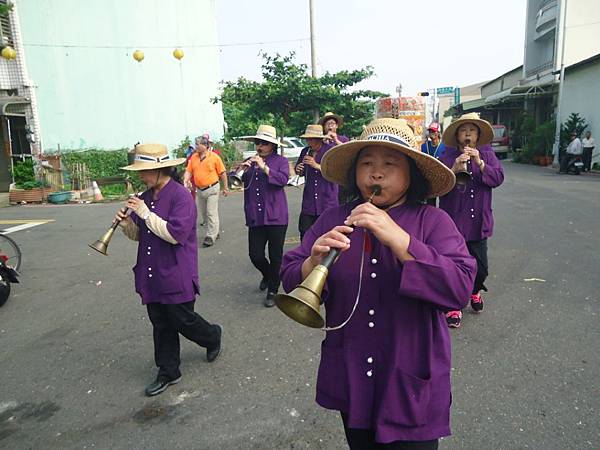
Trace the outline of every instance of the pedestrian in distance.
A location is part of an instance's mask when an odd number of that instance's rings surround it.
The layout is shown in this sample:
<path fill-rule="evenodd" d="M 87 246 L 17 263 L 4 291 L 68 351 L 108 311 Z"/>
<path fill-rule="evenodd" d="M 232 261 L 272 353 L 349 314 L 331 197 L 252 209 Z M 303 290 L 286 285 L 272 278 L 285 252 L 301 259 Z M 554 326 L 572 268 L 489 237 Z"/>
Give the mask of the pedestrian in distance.
<path fill-rule="evenodd" d="M 474 112 L 462 116 L 450 124 L 443 133 L 442 141 L 446 148 L 440 160 L 456 174 L 468 174 L 468 180 L 461 184 L 457 183 L 453 189 L 439 199 L 439 207 L 450 215 L 466 242 L 469 252 L 477 261 L 477 275 L 471 289 L 470 303 L 473 310 L 478 313 L 483 312 L 484 304 L 480 291 L 487 291 L 485 284 L 489 269 L 487 239 L 493 235 L 492 190 L 502 184 L 504 180 L 503 169 L 490 144 L 493 138 L 493 129 L 489 122 L 483 120 Z M 462 310 L 454 310 L 447 313 L 448 327 L 459 328 L 462 320 Z"/>
<path fill-rule="evenodd" d="M 241 139 L 254 143 L 257 153 L 240 164 L 235 170 L 245 169 L 242 178 L 244 186 L 244 203 L 245 223 L 248 228 L 248 247 L 249 257 L 252 263 L 259 271 L 261 275 L 259 289 L 267 292 L 264 302 L 264 307 L 271 307 L 275 305 L 274 298 L 280 286 L 280 277 L 279 272 L 283 254 L 283 249 L 288 223 L 288 207 L 286 194 L 284 189 L 288 182 L 289 176 L 289 164 L 287 159 L 276 152 L 280 143 L 274 127 L 267 125 L 260 125 L 255 135 L 241 137 Z M 268 244 L 268 259 L 264 254 Z"/>
<path fill-rule="evenodd" d="M 300 234 L 300 238 L 302 239 L 307 230 L 312 226 L 322 212 L 331 207 L 338 206 L 338 186 L 322 177 L 320 161 L 330 148 L 334 148 L 330 146 L 325 146 L 323 141 L 327 136 L 323 134 L 323 130 L 321 125 L 307 125 L 305 132 L 299 137 L 306 139 L 308 144 L 301 152 L 295 164 L 295 170 L 296 174 L 305 177 L 305 183 L 303 191 L 302 203 L 298 226 Z"/>
<path fill-rule="evenodd" d="M 452 188 L 455 176 L 441 162 L 419 150 L 412 130 L 403 119 L 385 118 L 372 121 L 358 139 L 331 149 L 322 160 L 322 173 L 326 179 L 346 186 L 352 199 L 349 203 L 325 211 L 307 232 L 300 246 L 285 255 L 282 270 L 283 287 L 289 292 L 312 272 L 332 248 L 342 249 L 338 259 L 330 268 L 322 298 L 326 311 L 327 334 L 321 348 L 321 358 L 318 372 L 316 402 L 324 408 L 340 411 L 347 441 L 351 449 L 437 449 L 439 438 L 450 434 L 449 422 L 451 398 L 450 374 L 451 368 L 450 336 L 445 319 L 445 311 L 459 309 L 466 305 L 475 274 L 476 264 L 452 220 L 444 211 L 424 204 L 424 198 L 442 195 Z"/>
<path fill-rule="evenodd" d="M 560 166 L 559 173 L 565 174 L 569 172 L 569 168 L 575 160 L 582 157 L 583 150 L 581 141 L 575 131 L 573 131 L 570 136 L 570 141 L 565 151 L 565 153 L 561 161 Z M 575 173 L 579 174 L 579 170 Z"/>
<path fill-rule="evenodd" d="M 445 147 L 441 140 L 440 125 L 436 122 L 432 122 L 429 126 L 427 130 L 428 135 L 426 140 L 421 146 L 421 151 L 434 157 L 439 159 L 439 157 L 444 153 Z M 437 206 L 437 198 L 430 198 L 426 200 L 426 203 L 433 206 Z"/>
<path fill-rule="evenodd" d="M 591 172 L 592 163 L 593 151 L 595 147 L 595 142 L 593 137 L 592 139 L 591 131 L 588 130 L 585 135 L 586 136 L 582 139 L 583 155 L 583 163 L 584 165 L 583 170 L 587 172 Z"/>
<path fill-rule="evenodd" d="M 207 362 L 214 362 L 220 354 L 222 329 L 220 325 L 211 324 L 194 311 L 195 296 L 199 294 L 196 225 L 196 209 L 192 198 L 186 188 L 172 180 L 170 175 L 172 168 L 185 162 L 185 158 L 172 160 L 165 145 L 153 144 L 136 145 L 134 163 L 122 169 L 138 172 L 140 179 L 148 189 L 138 197 L 130 198 L 125 205 L 131 211 L 130 215 L 119 211 L 115 217 L 127 237 L 138 242 L 137 260 L 134 268 L 135 288 L 147 310 L 153 329 L 154 355 L 158 373 L 155 379 L 145 390 L 146 395 L 154 396 L 181 380 L 179 334 L 206 349 Z"/>
<path fill-rule="evenodd" d="M 329 149 L 341 144 L 349 141 L 348 137 L 344 135 L 338 134 L 338 129 L 342 127 L 343 123 L 343 117 L 332 112 L 328 112 L 317 121 L 323 127 L 323 133 L 327 136 L 324 140 L 324 147 L 322 150 L 323 153 L 327 152 Z M 347 194 L 343 186 L 338 186 L 338 200 L 339 204 L 345 203 L 347 199 Z"/>
<path fill-rule="evenodd" d="M 184 174 L 184 184 L 190 191 L 196 187 L 196 201 L 200 223 L 207 225 L 206 235 L 203 242 L 203 247 L 209 247 L 213 245 L 219 237 L 220 224 L 218 207 L 219 199 L 220 185 L 219 180 L 222 184 L 222 192 L 225 197 L 229 194 L 228 185 L 228 179 L 225 167 L 219 155 L 209 151 L 207 146 L 201 142 L 204 140 L 200 136 L 197 140 L 196 153 L 191 156 Z"/>

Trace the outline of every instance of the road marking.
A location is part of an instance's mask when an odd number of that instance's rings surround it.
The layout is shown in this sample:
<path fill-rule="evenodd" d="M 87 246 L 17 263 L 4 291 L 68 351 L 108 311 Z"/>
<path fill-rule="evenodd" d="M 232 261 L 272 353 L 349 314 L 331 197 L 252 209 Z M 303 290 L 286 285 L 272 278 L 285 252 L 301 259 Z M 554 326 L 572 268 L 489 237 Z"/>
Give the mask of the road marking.
<path fill-rule="evenodd" d="M 9 234 L 15 232 L 20 231 L 40 225 L 42 225 L 51 222 L 55 221 L 51 219 L 45 220 L 28 220 L 23 219 L 19 220 L 1 220 L 0 225 L 20 224 L 15 226 L 4 229 L 1 232 L 4 234 Z"/>

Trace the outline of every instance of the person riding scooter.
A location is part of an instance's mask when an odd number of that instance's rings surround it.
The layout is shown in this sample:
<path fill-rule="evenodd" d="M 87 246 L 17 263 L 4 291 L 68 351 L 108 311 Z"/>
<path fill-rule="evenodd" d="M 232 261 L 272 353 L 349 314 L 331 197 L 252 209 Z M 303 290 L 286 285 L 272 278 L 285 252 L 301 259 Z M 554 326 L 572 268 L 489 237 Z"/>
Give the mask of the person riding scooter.
<path fill-rule="evenodd" d="M 571 132 L 571 141 L 568 146 L 565 154 L 562 160 L 559 173 L 570 173 L 579 174 L 583 167 L 582 156 L 583 151 L 581 141 L 577 136 L 577 132 Z"/>

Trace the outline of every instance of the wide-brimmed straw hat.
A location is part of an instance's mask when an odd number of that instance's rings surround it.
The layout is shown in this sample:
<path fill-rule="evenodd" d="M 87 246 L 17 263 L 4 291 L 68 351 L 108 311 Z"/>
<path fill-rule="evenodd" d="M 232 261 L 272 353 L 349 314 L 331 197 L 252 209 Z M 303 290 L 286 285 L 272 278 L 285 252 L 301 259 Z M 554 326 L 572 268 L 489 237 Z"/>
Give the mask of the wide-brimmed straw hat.
<path fill-rule="evenodd" d="M 299 136 L 301 138 L 307 138 L 322 139 L 327 137 L 327 136 L 323 134 L 323 129 L 321 125 L 315 124 L 311 124 L 306 127 L 305 133 Z"/>
<path fill-rule="evenodd" d="M 139 144 L 135 146 L 134 151 L 135 155 L 133 164 L 121 168 L 124 170 L 135 171 L 159 169 L 169 167 L 176 166 L 185 162 L 186 158 L 179 158 L 175 159 L 171 157 L 166 146 L 161 144 Z"/>
<path fill-rule="evenodd" d="M 272 143 L 278 146 L 282 144 L 277 137 L 275 127 L 268 125 L 259 125 L 258 129 L 255 135 L 249 136 L 241 136 L 239 139 L 251 142 L 253 142 L 257 139 Z"/>
<path fill-rule="evenodd" d="M 442 141 L 444 145 L 457 148 L 458 144 L 456 137 L 456 130 L 462 125 L 466 123 L 472 123 L 478 127 L 480 131 L 477 143 L 478 146 L 489 144 L 493 139 L 494 135 L 492 126 L 488 121 L 481 119 L 477 113 L 469 113 L 461 116 L 450 124 L 445 130 L 442 136 Z"/>
<path fill-rule="evenodd" d="M 335 146 L 326 152 L 321 162 L 321 170 L 323 177 L 330 181 L 347 187 L 348 173 L 360 150 L 369 146 L 381 146 L 399 151 L 414 161 L 417 167 L 427 181 L 428 187 L 428 197 L 436 197 L 444 195 L 454 187 L 455 181 L 455 174 L 441 162 L 431 156 L 416 149 L 417 143 L 413 132 L 404 119 L 381 118 L 374 120 L 365 127 L 359 139 Z"/>
<path fill-rule="evenodd" d="M 323 125 L 326 121 L 330 119 L 334 119 L 337 123 L 339 129 L 342 126 L 343 122 L 343 118 L 340 116 L 332 112 L 326 112 L 324 116 L 319 119 L 318 124 Z"/>

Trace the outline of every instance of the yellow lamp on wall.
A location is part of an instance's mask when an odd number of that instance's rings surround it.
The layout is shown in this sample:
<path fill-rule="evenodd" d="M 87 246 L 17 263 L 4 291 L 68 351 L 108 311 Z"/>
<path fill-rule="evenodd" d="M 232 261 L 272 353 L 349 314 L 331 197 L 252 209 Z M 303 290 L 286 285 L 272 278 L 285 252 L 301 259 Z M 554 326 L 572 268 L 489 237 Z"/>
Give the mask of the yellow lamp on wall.
<path fill-rule="evenodd" d="M 173 51 L 173 55 L 177 60 L 181 60 L 184 56 L 184 53 L 182 49 L 178 48 L 177 48 Z"/>
<path fill-rule="evenodd" d="M 6 46 L 1 50 L 0 55 L 4 58 L 9 60 L 13 60 L 16 59 L 16 52 L 13 48 L 9 46 Z"/>
<path fill-rule="evenodd" d="M 141 62 L 144 58 L 145 57 L 144 52 L 140 50 L 136 50 L 133 54 L 133 57 L 136 61 Z"/>

